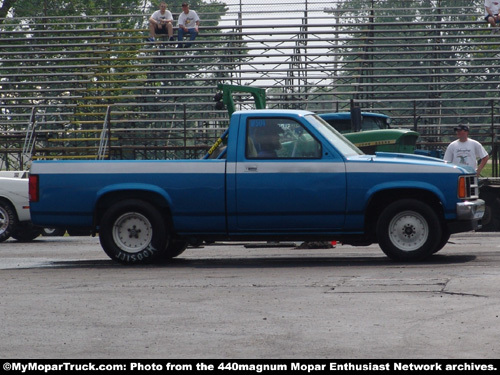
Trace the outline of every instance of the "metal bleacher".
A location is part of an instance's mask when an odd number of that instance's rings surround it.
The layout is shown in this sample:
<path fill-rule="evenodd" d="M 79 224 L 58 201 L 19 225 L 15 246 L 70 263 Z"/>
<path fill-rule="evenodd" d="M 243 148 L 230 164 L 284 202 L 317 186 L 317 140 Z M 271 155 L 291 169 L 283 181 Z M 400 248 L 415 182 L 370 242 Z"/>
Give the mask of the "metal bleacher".
<path fill-rule="evenodd" d="M 434 5 L 414 8 L 415 1 L 356 1 L 364 7 L 352 9 L 347 1 L 299 0 L 271 6 L 262 0 L 227 0 L 224 14 L 200 6 L 196 9 L 202 18 L 200 34 L 190 49 L 182 49 L 160 38 L 154 43 L 146 42 L 148 14 L 108 15 L 81 17 L 34 17 L 29 23 L 13 18 L 0 25 L 0 115 L 1 169 L 20 169 L 27 165 L 24 144 L 29 127 L 36 126 L 32 158 L 97 158 L 103 125 L 107 124 L 105 157 L 126 159 L 200 157 L 227 125 L 228 113 L 215 109 L 213 98 L 219 82 L 266 88 L 268 108 L 308 109 L 319 113 L 349 110 L 351 99 L 365 111 L 382 112 L 392 116 L 394 126 L 415 129 L 420 132 L 419 146 L 430 149 L 442 148 L 454 138 L 452 129 L 458 122 L 467 122 L 472 128 L 471 137 L 478 139 L 493 153 L 497 153 L 500 74 L 498 34 L 494 34 L 483 19 L 482 3 L 439 0 L 421 3 Z M 251 97 L 241 93 L 236 99 L 242 109 L 253 107 Z M 171 11 L 177 20 L 178 8 Z"/>

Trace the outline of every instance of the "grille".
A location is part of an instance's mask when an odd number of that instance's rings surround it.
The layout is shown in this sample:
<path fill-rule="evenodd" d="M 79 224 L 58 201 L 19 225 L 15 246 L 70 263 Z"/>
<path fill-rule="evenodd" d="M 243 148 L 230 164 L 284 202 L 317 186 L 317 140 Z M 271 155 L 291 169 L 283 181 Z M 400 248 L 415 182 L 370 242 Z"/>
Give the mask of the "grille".
<path fill-rule="evenodd" d="M 479 189 L 478 178 L 475 176 L 466 176 L 465 178 L 466 188 L 466 192 L 467 196 L 466 199 L 478 199 L 479 197 Z"/>

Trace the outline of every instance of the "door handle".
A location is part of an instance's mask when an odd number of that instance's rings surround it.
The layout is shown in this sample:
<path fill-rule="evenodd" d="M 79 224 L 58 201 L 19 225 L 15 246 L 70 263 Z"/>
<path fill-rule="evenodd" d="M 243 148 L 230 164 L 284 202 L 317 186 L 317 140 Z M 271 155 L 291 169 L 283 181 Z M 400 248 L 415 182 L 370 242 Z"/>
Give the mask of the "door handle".
<path fill-rule="evenodd" d="M 258 169 L 257 166 L 253 165 L 254 166 L 246 166 L 245 169 L 246 172 L 257 172 Z"/>

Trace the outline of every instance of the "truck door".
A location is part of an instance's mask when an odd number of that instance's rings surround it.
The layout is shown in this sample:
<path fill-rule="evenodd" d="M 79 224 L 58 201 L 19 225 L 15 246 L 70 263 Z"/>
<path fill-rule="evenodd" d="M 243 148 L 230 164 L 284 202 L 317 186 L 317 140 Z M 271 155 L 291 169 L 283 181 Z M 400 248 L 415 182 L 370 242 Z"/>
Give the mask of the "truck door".
<path fill-rule="evenodd" d="M 346 192 L 345 163 L 342 159 L 326 151 L 321 141 L 296 119 L 272 116 L 257 116 L 242 118 L 246 123 L 239 126 L 237 158 L 233 172 L 228 168 L 228 224 L 231 233 L 266 232 L 327 232 L 344 227 Z"/>

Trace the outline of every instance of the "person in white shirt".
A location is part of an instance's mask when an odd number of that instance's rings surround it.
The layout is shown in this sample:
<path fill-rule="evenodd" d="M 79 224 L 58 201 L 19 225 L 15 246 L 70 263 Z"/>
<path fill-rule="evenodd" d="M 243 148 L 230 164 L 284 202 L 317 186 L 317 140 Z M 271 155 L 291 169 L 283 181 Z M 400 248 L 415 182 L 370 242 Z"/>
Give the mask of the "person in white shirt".
<path fill-rule="evenodd" d="M 458 139 L 449 144 L 446 150 L 444 157 L 445 161 L 459 165 L 467 165 L 475 169 L 478 177 L 489 159 L 489 155 L 482 145 L 478 141 L 468 138 L 469 128 L 467 125 L 460 125 L 454 128 L 456 132 Z M 478 166 L 477 159 L 481 159 L 481 160 Z"/>
<path fill-rule="evenodd" d="M 498 24 L 496 23 L 500 21 L 499 11 L 500 13 L 500 0 L 485 0 L 484 2 L 485 14 L 485 20 L 492 26 L 490 27 L 495 27 L 494 32 L 497 33 L 500 29 L 496 28 Z"/>
<path fill-rule="evenodd" d="M 188 34 L 190 35 L 190 41 L 194 41 L 199 32 L 200 18 L 194 10 L 189 10 L 189 4 L 183 2 L 182 7 L 182 12 L 179 16 L 178 21 L 178 42 L 179 40 L 178 48 L 182 48 L 183 46 L 182 42 L 185 35 Z M 191 43 L 184 44 L 184 48 L 190 47 Z"/>
<path fill-rule="evenodd" d="M 149 20 L 149 28 L 150 36 L 147 41 L 154 42 L 157 34 L 167 34 L 170 41 L 174 41 L 173 34 L 173 24 L 172 26 L 173 18 L 171 12 L 167 10 L 167 6 L 166 2 L 162 1 L 159 6 L 159 10 L 155 11 L 152 15 Z"/>

